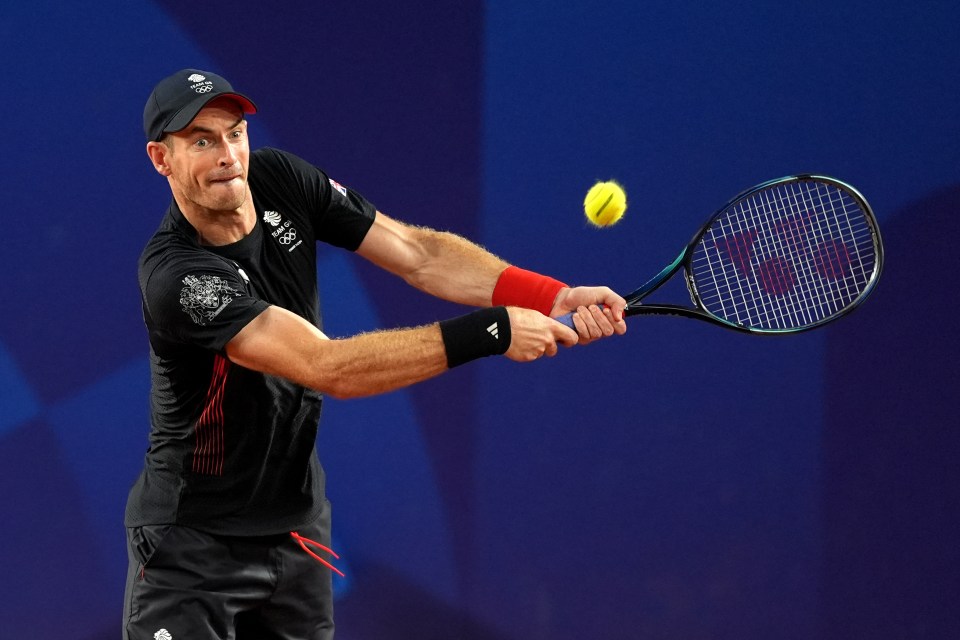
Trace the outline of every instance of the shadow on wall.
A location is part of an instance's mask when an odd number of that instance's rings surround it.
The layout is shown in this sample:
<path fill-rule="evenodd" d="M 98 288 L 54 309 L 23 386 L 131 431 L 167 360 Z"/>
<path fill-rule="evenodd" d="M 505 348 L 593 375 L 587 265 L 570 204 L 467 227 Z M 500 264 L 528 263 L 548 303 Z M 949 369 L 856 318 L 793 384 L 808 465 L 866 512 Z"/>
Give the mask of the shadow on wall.
<path fill-rule="evenodd" d="M 960 610 L 955 603 L 960 584 L 960 438 L 955 409 L 958 398 L 957 364 L 960 359 L 960 322 L 953 307 L 956 287 L 951 276 L 960 262 L 952 245 L 960 235 L 960 189 L 960 185 L 936 193 L 899 211 L 882 227 L 887 259 L 876 294 L 850 322 L 841 322 L 829 330 L 825 362 L 826 408 L 824 429 L 823 500 L 824 535 L 821 604 L 821 638 L 829 639 L 870 638 L 874 640 L 953 637 L 960 625 Z"/>
<path fill-rule="evenodd" d="M 387 567 L 367 566 L 360 570 L 372 577 L 357 583 L 347 596 L 336 604 L 337 635 L 352 639 L 407 638 L 421 640 L 506 640 L 507 636 L 503 635 L 463 612 L 437 600 L 433 595 L 410 583 L 408 579 Z"/>

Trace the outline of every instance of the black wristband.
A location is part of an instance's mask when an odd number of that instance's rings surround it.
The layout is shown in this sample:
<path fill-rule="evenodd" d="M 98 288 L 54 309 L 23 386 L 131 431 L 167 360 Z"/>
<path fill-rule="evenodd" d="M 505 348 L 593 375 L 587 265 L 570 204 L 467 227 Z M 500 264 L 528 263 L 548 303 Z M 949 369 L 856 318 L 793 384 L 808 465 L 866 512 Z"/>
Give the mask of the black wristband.
<path fill-rule="evenodd" d="M 509 317 L 506 307 L 499 306 L 479 310 L 466 315 L 440 322 L 439 324 L 446 352 L 448 367 L 452 368 L 478 358 L 506 353 L 511 343 L 511 331 Z"/>

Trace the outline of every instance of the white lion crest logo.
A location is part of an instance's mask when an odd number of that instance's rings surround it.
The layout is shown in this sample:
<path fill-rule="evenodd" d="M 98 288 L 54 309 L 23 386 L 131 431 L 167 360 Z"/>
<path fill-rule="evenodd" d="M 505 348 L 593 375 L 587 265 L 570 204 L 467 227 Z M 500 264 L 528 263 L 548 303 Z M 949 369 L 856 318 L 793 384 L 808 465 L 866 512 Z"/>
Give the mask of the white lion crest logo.
<path fill-rule="evenodd" d="M 166 629 L 162 628 L 154 634 L 154 640 L 173 640 L 173 636 Z"/>
<path fill-rule="evenodd" d="M 240 296 L 241 292 L 233 288 L 229 282 L 217 276 L 203 274 L 199 276 L 189 275 L 182 280 L 184 285 L 180 294 L 180 302 L 184 311 L 188 314 L 195 323 L 202 326 L 213 319 L 228 305 L 236 298 Z"/>
<path fill-rule="evenodd" d="M 264 211 L 263 221 L 275 227 L 279 225 L 282 219 L 280 214 L 275 211 Z"/>
<path fill-rule="evenodd" d="M 195 83 L 201 82 L 205 80 L 205 76 L 195 73 L 193 74 L 192 74 L 187 78 L 190 82 Z"/>

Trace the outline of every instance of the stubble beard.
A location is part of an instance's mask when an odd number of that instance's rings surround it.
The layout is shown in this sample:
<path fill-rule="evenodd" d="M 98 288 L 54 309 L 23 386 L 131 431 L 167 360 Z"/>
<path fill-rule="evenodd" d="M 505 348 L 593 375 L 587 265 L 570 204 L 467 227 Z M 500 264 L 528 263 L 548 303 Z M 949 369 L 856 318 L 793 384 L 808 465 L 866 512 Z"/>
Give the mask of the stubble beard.
<path fill-rule="evenodd" d="M 234 212 L 240 209 L 246 201 L 248 192 L 246 180 L 238 180 L 236 184 L 232 184 L 228 186 L 216 183 L 205 187 L 196 183 L 189 185 L 181 185 L 181 189 L 188 200 L 201 209 L 213 213 L 225 213 Z"/>

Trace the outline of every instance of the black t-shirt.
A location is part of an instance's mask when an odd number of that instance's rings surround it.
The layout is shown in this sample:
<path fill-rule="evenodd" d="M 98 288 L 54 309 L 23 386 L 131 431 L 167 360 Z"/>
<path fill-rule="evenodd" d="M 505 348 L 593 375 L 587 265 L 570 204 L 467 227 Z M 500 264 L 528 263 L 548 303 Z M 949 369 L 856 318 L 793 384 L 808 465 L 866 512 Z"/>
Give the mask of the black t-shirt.
<path fill-rule="evenodd" d="M 278 377 L 266 375 L 233 364 L 225 357 L 225 345 L 248 323 L 270 305 L 281 306 L 322 328 L 317 289 L 317 252 L 323 243 L 353 251 L 359 246 L 373 222 L 376 208 L 356 192 L 342 187 L 318 169 L 289 153 L 263 148 L 250 154 L 249 181 L 258 218 L 251 233 L 231 246 L 205 247 L 174 201 L 140 257 L 139 274 L 144 319 L 149 336 L 151 372 L 151 429 L 144 469 L 129 494 L 125 519 L 126 526 L 174 523 L 216 533 L 235 535 L 262 535 L 292 531 L 318 517 L 324 501 L 324 476 L 315 448 L 322 395 Z"/>

